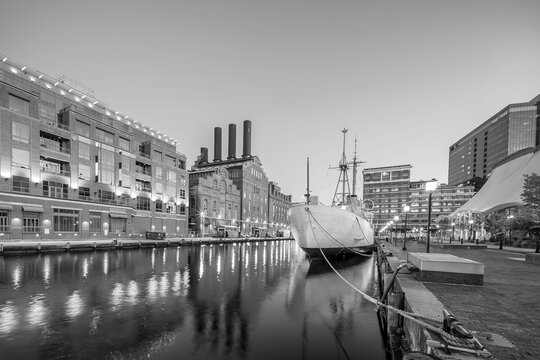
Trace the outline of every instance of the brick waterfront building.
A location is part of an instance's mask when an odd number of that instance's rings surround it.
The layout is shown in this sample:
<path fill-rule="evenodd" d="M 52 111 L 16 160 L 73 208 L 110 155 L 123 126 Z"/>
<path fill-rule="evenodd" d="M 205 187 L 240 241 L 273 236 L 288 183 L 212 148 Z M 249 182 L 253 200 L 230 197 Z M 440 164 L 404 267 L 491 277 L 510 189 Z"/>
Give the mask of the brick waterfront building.
<path fill-rule="evenodd" d="M 165 232 L 169 236 L 183 236 L 187 234 L 186 194 L 187 186 L 186 156 L 176 151 L 176 140 L 120 113 L 96 98 L 92 90 L 66 78 L 57 79 L 2 56 L 0 73 L 0 239 L 78 239 L 112 237 L 144 237 L 147 231 Z"/>

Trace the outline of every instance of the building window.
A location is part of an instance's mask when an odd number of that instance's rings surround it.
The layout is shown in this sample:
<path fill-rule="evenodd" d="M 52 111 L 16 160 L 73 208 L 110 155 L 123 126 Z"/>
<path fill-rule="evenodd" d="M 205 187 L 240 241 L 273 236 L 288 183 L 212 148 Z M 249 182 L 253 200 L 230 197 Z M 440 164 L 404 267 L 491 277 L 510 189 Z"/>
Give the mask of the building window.
<path fill-rule="evenodd" d="M 185 189 L 180 189 L 179 192 L 179 196 L 181 199 L 185 199 L 186 197 L 186 193 Z"/>
<path fill-rule="evenodd" d="M 185 162 L 184 160 L 180 160 L 178 161 L 179 165 L 180 170 L 181 169 L 185 169 Z"/>
<path fill-rule="evenodd" d="M 79 211 L 75 210 L 63 209 L 54 209 L 53 224 L 53 230 L 56 232 L 79 232 Z"/>
<path fill-rule="evenodd" d="M 217 203 L 214 199 L 213 203 L 213 207 L 212 212 L 214 217 L 218 216 L 217 215 Z"/>
<path fill-rule="evenodd" d="M 91 176 L 90 170 L 90 166 L 88 165 L 80 164 L 78 165 L 79 169 L 79 173 L 78 177 L 80 180 L 89 181 Z"/>
<path fill-rule="evenodd" d="M 12 125 L 12 140 L 17 141 L 28 144 L 30 139 L 30 129 L 28 125 L 23 124 L 15 122 L 13 122 Z"/>
<path fill-rule="evenodd" d="M 111 225 L 111 232 L 116 234 L 125 233 L 126 233 L 127 227 L 127 219 L 123 218 L 112 218 L 110 219 Z"/>
<path fill-rule="evenodd" d="M 160 199 L 156 200 L 156 206 L 155 204 L 156 210 L 154 211 L 159 212 L 163 212 L 163 204 L 162 200 L 158 200 Z"/>
<path fill-rule="evenodd" d="M 9 224 L 9 220 L 8 211 L 0 211 L 0 232 L 8 232 L 10 231 Z"/>
<path fill-rule="evenodd" d="M 138 196 L 137 199 L 137 209 L 140 210 L 145 210 L 149 211 L 150 209 L 150 199 L 147 197 Z"/>
<path fill-rule="evenodd" d="M 114 153 L 111 151 L 105 149 L 101 149 L 101 154 L 100 171 L 99 182 L 105 184 L 114 185 L 114 175 L 115 170 L 114 163 Z"/>
<path fill-rule="evenodd" d="M 176 213 L 176 203 L 175 205 L 174 201 L 170 201 L 167 203 L 167 207 L 166 212 L 168 213 L 172 213 L 172 214 Z"/>
<path fill-rule="evenodd" d="M 119 146 L 122 150 L 129 151 L 130 151 L 130 140 L 122 137 L 119 137 Z"/>
<path fill-rule="evenodd" d="M 90 136 L 90 125 L 79 120 L 77 120 L 75 125 L 76 127 L 75 131 L 81 135 L 88 137 Z"/>
<path fill-rule="evenodd" d="M 180 207 L 180 213 L 181 215 L 185 215 L 186 213 L 186 209 L 184 204 L 181 204 Z"/>
<path fill-rule="evenodd" d="M 12 94 L 9 94 L 9 110 L 28 116 L 29 116 L 29 110 L 30 102 L 27 100 L 21 98 Z"/>
<path fill-rule="evenodd" d="M 160 179 L 161 181 L 162 177 L 162 168 L 160 167 L 155 167 L 156 173 L 156 179 Z"/>
<path fill-rule="evenodd" d="M 154 160 L 158 162 L 162 162 L 162 152 L 155 150 L 154 149 L 153 158 Z"/>
<path fill-rule="evenodd" d="M 48 197 L 55 198 L 67 198 L 68 196 L 68 188 L 67 184 L 57 183 L 59 182 L 47 181 L 43 181 L 43 195 Z"/>
<path fill-rule="evenodd" d="M 95 233 L 100 233 L 102 228 L 101 213 L 99 212 L 89 212 L 89 231 Z"/>
<path fill-rule="evenodd" d="M 103 143 L 113 145 L 114 143 L 114 134 L 108 132 L 102 129 L 98 128 L 96 128 L 96 139 Z"/>
<path fill-rule="evenodd" d="M 29 178 L 27 178 L 19 176 L 13 176 L 13 191 L 16 192 L 24 192 L 28 193 L 29 191 Z"/>
<path fill-rule="evenodd" d="M 155 186 L 156 184 L 155 190 L 157 194 L 162 194 L 163 192 L 163 187 L 162 183 L 156 183 Z"/>
<path fill-rule="evenodd" d="M 203 204 L 203 212 L 206 214 L 204 215 L 208 215 L 208 211 L 207 213 L 208 207 L 208 200 L 206 199 L 204 199 Z"/>
<path fill-rule="evenodd" d="M 122 159 L 121 168 L 123 171 L 131 171 L 132 167 L 131 166 L 131 159 L 128 157 L 124 155 L 122 155 Z"/>
<path fill-rule="evenodd" d="M 115 202 L 114 193 L 110 191 L 100 190 L 99 191 L 99 199 L 101 203 L 103 203 L 114 204 Z"/>
<path fill-rule="evenodd" d="M 90 160 L 90 145 L 85 143 L 79 142 L 79 157 L 82 159 Z"/>
<path fill-rule="evenodd" d="M 176 167 L 176 160 L 175 158 L 168 155 L 165 155 L 165 164 L 174 167 Z"/>
<path fill-rule="evenodd" d="M 23 233 L 39 233 L 40 231 L 40 224 L 39 213 L 29 212 L 24 212 L 23 217 Z"/>
<path fill-rule="evenodd" d="M 28 169 L 29 167 L 29 151 L 20 149 L 13 148 L 12 151 L 12 166 L 14 167 L 18 167 Z"/>
<path fill-rule="evenodd" d="M 84 200 L 90 200 L 90 188 L 88 187 L 79 187 L 79 199 Z"/>
<path fill-rule="evenodd" d="M 173 171 L 168 171 L 168 181 L 174 183 L 176 183 L 176 173 Z"/>

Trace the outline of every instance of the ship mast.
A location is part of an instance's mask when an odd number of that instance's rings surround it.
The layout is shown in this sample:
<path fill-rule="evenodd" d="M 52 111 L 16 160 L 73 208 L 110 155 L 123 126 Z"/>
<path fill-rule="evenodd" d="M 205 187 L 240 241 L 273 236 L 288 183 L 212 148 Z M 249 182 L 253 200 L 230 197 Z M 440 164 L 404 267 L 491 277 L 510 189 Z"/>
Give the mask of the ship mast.
<path fill-rule="evenodd" d="M 352 196 L 356 196 L 356 188 L 357 168 L 358 163 L 357 158 L 357 138 L 355 134 L 355 147 L 353 159 L 353 179 L 352 192 Z"/>
<path fill-rule="evenodd" d="M 338 181 L 334 195 L 332 205 L 337 205 L 346 203 L 347 198 L 350 194 L 350 190 L 348 176 L 348 164 L 345 153 L 346 135 L 348 129 L 344 128 L 342 131 L 343 135 L 343 148 L 342 157 L 340 161 L 339 166 L 340 173 Z M 340 184 L 341 186 L 341 192 L 339 192 Z"/>
<path fill-rule="evenodd" d="M 307 191 L 305 195 L 306 197 L 306 202 L 309 206 L 310 202 L 310 196 L 309 179 L 309 157 L 307 157 Z"/>

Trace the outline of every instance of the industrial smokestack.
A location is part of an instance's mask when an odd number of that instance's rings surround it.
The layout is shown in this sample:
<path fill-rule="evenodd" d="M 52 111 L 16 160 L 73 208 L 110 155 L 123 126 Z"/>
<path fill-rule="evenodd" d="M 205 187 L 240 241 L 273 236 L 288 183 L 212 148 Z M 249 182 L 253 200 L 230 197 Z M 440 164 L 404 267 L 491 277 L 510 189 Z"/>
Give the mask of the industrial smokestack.
<path fill-rule="evenodd" d="M 246 119 L 243 123 L 243 153 L 242 157 L 250 157 L 251 155 L 251 121 Z"/>
<path fill-rule="evenodd" d="M 222 159 L 222 131 L 221 127 L 215 127 L 214 130 L 214 162 L 223 160 Z"/>
<path fill-rule="evenodd" d="M 204 147 L 201 147 L 201 153 L 199 161 L 200 164 L 203 165 L 208 163 L 208 148 Z"/>
<path fill-rule="evenodd" d="M 229 124 L 228 137 L 228 155 L 227 159 L 235 159 L 236 157 L 236 125 L 234 124 Z"/>

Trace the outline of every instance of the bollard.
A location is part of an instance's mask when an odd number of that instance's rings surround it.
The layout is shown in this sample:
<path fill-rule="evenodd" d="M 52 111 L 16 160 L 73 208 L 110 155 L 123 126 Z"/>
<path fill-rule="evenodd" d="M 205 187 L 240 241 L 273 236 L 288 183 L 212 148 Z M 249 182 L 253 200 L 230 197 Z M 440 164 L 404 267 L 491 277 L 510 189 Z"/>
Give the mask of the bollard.
<path fill-rule="evenodd" d="M 70 249 L 70 242 L 67 242 L 65 246 L 66 251 L 69 251 Z"/>

